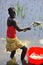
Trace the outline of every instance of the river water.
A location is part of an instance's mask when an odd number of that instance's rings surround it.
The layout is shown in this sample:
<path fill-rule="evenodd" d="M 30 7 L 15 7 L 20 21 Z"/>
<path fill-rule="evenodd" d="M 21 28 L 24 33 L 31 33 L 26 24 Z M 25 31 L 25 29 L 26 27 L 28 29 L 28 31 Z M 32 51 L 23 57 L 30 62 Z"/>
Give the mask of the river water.
<path fill-rule="evenodd" d="M 6 22 L 8 15 L 8 11 L 7 11 L 9 7 L 13 6 L 14 7 L 17 9 L 17 2 L 20 6 L 21 8 L 21 5 L 24 9 L 24 12 L 26 16 L 24 17 L 26 18 L 21 18 L 20 16 L 16 16 L 16 18 L 18 21 L 18 25 L 21 27 L 26 27 L 31 26 L 32 29 L 30 31 L 24 32 L 20 32 L 22 33 L 17 32 L 17 35 L 20 40 L 25 41 L 25 43 L 29 43 L 30 41 L 30 47 L 33 46 L 39 46 L 43 47 L 43 0 L 0 0 L 0 57 L 1 61 L 0 59 L 0 65 L 5 65 L 5 62 L 7 62 L 7 60 L 11 59 L 9 58 L 9 54 L 8 53 L 4 51 L 6 42 L 5 37 L 6 39 L 6 32 L 7 24 L 6 23 L 8 22 Z M 34 21 L 38 21 L 42 23 L 42 29 L 36 28 L 36 30 L 34 30 L 34 29 L 31 25 Z M 29 47 L 29 44 L 27 44 L 27 47 Z"/>

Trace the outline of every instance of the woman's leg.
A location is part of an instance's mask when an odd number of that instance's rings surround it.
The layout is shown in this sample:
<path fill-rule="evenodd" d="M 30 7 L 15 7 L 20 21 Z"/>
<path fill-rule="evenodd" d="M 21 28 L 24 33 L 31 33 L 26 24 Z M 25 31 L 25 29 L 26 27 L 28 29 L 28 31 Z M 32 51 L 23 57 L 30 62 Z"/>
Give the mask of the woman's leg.
<path fill-rule="evenodd" d="M 24 45 L 21 49 L 22 49 L 21 60 L 23 60 L 27 51 L 27 49 Z"/>
<path fill-rule="evenodd" d="M 10 55 L 10 56 L 12 60 L 14 56 L 16 51 L 14 50 L 13 50 Z"/>

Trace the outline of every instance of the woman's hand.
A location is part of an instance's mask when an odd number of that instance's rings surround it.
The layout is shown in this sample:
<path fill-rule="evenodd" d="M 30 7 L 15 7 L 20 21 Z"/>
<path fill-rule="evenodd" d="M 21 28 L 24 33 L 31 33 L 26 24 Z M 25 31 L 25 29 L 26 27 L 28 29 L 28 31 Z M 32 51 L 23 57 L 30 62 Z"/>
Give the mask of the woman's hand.
<path fill-rule="evenodd" d="M 28 27 L 27 30 L 31 30 L 31 27 Z"/>
<path fill-rule="evenodd" d="M 23 32 L 26 32 L 27 30 L 28 29 L 23 29 Z"/>
<path fill-rule="evenodd" d="M 31 27 L 27 27 L 29 28 L 24 28 L 23 31 L 24 32 L 28 31 L 26 30 L 31 30 Z"/>

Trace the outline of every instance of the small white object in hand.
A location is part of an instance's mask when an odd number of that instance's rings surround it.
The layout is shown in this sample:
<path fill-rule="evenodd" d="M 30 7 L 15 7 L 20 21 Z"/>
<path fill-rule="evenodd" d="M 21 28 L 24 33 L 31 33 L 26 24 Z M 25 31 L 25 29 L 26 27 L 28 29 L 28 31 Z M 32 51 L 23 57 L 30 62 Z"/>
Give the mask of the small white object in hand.
<path fill-rule="evenodd" d="M 32 23 L 33 27 L 35 27 L 41 25 L 41 22 L 37 21 L 36 21 Z"/>

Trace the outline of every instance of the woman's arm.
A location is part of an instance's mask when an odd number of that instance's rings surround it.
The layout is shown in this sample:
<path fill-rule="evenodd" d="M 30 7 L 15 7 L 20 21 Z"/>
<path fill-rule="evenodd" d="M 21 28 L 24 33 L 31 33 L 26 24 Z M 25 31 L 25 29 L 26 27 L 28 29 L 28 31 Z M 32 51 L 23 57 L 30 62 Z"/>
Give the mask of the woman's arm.
<path fill-rule="evenodd" d="M 19 28 L 15 20 L 13 23 L 14 27 L 18 30 L 17 31 L 21 32 L 19 31 L 24 31 L 24 32 L 28 30 L 31 30 L 31 27 L 28 27 L 23 29 Z"/>
<path fill-rule="evenodd" d="M 19 28 L 19 27 L 16 22 L 15 20 L 11 19 L 9 21 L 8 19 L 7 25 L 10 26 L 14 26 L 15 27 L 17 31 L 22 32 L 20 31 L 24 31 L 24 32 L 31 29 L 30 27 L 25 28 L 23 29 Z"/>

